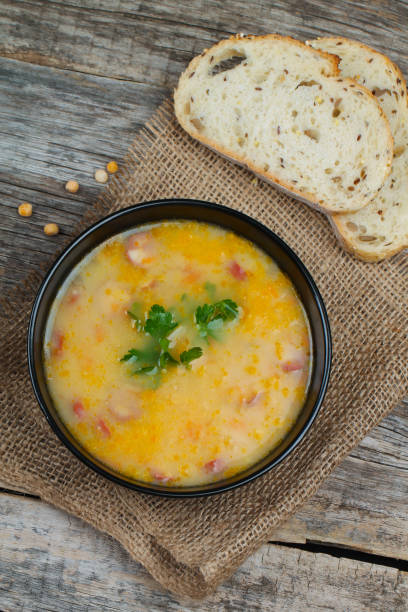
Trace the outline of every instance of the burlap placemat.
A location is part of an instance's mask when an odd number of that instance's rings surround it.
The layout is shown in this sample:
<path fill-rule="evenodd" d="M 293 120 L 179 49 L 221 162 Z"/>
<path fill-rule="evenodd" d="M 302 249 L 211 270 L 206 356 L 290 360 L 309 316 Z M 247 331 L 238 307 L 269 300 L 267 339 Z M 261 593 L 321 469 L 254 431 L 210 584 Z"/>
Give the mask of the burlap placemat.
<path fill-rule="evenodd" d="M 162 499 L 136 493 L 111 483 L 84 466 L 58 440 L 47 424 L 35 401 L 28 378 L 25 342 L 30 307 L 43 270 L 31 275 L 26 284 L 7 296 L 1 307 L 0 320 L 1 356 L 0 479 L 39 495 L 45 500 L 80 517 L 116 538 L 163 585 L 178 594 L 202 597 L 209 593 L 252 552 L 272 535 L 273 530 L 311 496 L 339 462 L 408 392 L 408 346 L 407 337 L 408 265 L 406 253 L 377 265 L 359 262 L 340 249 L 324 216 L 278 192 L 267 184 L 257 183 L 247 171 L 231 164 L 192 140 L 176 124 L 170 103 L 165 103 L 131 146 L 121 174 L 113 179 L 97 203 L 80 223 L 79 230 L 107 213 L 138 202 L 162 198 L 194 198 L 212 201 L 236 208 L 258 219 L 284 238 L 303 260 L 316 280 L 328 309 L 334 341 L 334 355 L 331 381 L 324 405 L 315 424 L 299 447 L 277 468 L 247 486 L 211 498 L 182 500 Z"/>

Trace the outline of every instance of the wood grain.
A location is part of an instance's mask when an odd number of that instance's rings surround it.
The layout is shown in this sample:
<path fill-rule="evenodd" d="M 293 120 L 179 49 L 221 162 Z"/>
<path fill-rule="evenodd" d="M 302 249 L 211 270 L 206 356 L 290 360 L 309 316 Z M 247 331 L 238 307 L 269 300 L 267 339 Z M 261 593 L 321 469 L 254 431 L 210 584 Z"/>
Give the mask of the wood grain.
<path fill-rule="evenodd" d="M 76 221 L 95 200 L 101 188 L 93 179 L 93 171 L 111 159 L 121 160 L 137 130 L 172 89 L 191 57 L 220 39 L 238 31 L 259 34 L 276 31 L 303 39 L 335 33 L 356 38 L 387 53 L 408 74 L 408 4 L 402 0 L 351 1 L 295 0 L 283 1 L 247 0 L 167 0 L 157 3 L 128 0 L 0 0 L 0 290 L 14 286 L 33 268 L 52 255 L 64 236 L 71 236 Z M 178 601 L 163 592 L 141 567 L 131 561 L 118 544 L 77 520 L 31 498 L 17 497 L 0 493 L 0 610 L 185 610 L 189 609 L 252 610 L 407 610 L 407 576 L 396 569 L 269 545 L 262 548 L 211 598 L 201 605 Z M 277 542 L 318 542 L 408 560 L 408 451 L 408 408 L 401 407 L 376 428 L 335 471 L 315 497 L 273 536 Z M 23 220 L 16 213 L 16 206 L 25 199 L 35 205 L 32 218 Z M 52 239 L 44 237 L 41 226 L 50 221 L 59 222 L 62 234 Z M 80 182 L 80 192 L 72 196 L 63 189 L 68 177 Z"/>
<path fill-rule="evenodd" d="M 347 559 L 340 559 L 324 554 L 315 554 L 270 544 L 263 546 L 245 562 L 233 577 L 219 588 L 215 594 L 199 603 L 178 599 L 164 592 L 140 565 L 134 562 L 114 540 L 94 530 L 83 522 L 37 500 L 9 495 L 0 495 L 0 602 L 3 610 L 39 612 L 50 610 L 60 612 L 101 610 L 146 611 L 226 610 L 240 612 L 244 610 L 307 610 L 311 612 L 325 610 L 357 612 L 380 610 L 397 612 L 407 610 L 408 584 L 408 573 L 393 568 Z"/>
<path fill-rule="evenodd" d="M 302 39 L 335 33 L 355 38 L 384 50 L 396 61 L 400 61 L 403 70 L 407 68 L 408 6 L 404 1 L 360 2 L 342 0 L 332 3 L 315 0 L 264 1 L 226 0 L 219 2 L 215 0 L 169 0 L 157 3 L 134 2 L 127 0 L 118 3 L 110 1 L 76 0 L 63 1 L 35 0 L 17 2 L 1 0 L 0 9 L 0 21 L 2 25 L 0 55 L 34 63 L 169 87 L 174 86 L 177 77 L 190 58 L 223 37 L 239 32 L 262 34 L 276 31 Z"/>
<path fill-rule="evenodd" d="M 95 169 L 104 166 L 111 158 L 120 161 L 138 129 L 147 121 L 154 109 L 167 96 L 164 89 L 106 78 L 77 74 L 70 71 L 46 68 L 0 58 L 0 116 L 6 119 L 0 126 L 2 145 L 0 149 L 0 233 L 0 268 L 3 286 L 15 284 L 40 262 L 50 258 L 65 236 L 72 236 L 74 226 L 87 207 L 92 205 L 102 187 L 93 178 Z M 50 221 L 58 223 L 62 234 L 51 239 L 43 234 L 43 225 Z M 33 215 L 30 219 L 18 217 L 17 207 L 24 200 L 33 204 Z M 63 186 L 70 177 L 80 182 L 80 189 L 76 195 L 68 194 Z"/>

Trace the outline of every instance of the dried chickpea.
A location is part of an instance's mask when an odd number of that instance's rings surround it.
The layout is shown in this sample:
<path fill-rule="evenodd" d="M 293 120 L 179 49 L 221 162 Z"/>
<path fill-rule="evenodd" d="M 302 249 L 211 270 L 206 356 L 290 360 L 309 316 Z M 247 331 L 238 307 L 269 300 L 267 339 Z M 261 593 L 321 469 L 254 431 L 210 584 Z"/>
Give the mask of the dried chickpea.
<path fill-rule="evenodd" d="M 20 216 L 26 217 L 30 217 L 32 214 L 32 205 L 29 203 L 25 202 L 21 204 L 20 204 L 18 208 L 18 212 Z"/>
<path fill-rule="evenodd" d="M 106 168 L 108 172 L 112 174 L 118 171 L 118 165 L 116 161 L 111 161 L 107 163 Z"/>
<path fill-rule="evenodd" d="M 44 226 L 44 232 L 47 236 L 51 236 L 55 235 L 59 233 L 59 228 L 57 224 L 53 223 L 49 223 Z"/>
<path fill-rule="evenodd" d="M 77 192 L 79 188 L 79 184 L 77 181 L 73 180 L 68 180 L 66 184 L 65 183 L 65 188 L 68 192 L 72 193 L 76 193 Z"/>
<path fill-rule="evenodd" d="M 94 177 L 97 182 L 102 183 L 106 183 L 108 180 L 108 176 L 107 172 L 103 169 L 97 169 L 95 172 Z"/>

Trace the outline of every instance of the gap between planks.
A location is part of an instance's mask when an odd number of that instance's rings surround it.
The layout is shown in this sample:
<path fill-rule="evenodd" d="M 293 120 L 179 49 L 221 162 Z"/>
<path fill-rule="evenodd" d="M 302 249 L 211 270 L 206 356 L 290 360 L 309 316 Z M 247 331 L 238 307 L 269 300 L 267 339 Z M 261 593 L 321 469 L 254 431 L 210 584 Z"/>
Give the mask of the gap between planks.
<path fill-rule="evenodd" d="M 340 558 L 320 551 L 311 552 L 299 546 L 287 546 L 271 543 L 263 546 L 247 559 L 232 577 L 219 587 L 214 594 L 199 602 L 179 598 L 163 591 L 140 564 L 134 561 L 115 540 L 99 532 L 80 520 L 37 500 L 23 497 L 19 499 L 11 495 L 0 495 L 0 525 L 3 533 L 0 542 L 0 609 L 17 611 L 28 609 L 32 612 L 47 610 L 86 612 L 99 610 L 142 611 L 147 610 L 154 612 L 166 609 L 170 612 L 226 610 L 233 612 L 245 610 L 299 610 L 306 609 L 310 612 L 325 610 L 346 610 L 350 612 L 369 612 L 376 610 L 406 611 L 406 603 L 408 596 L 408 573 L 397 568 L 344 557 Z"/>

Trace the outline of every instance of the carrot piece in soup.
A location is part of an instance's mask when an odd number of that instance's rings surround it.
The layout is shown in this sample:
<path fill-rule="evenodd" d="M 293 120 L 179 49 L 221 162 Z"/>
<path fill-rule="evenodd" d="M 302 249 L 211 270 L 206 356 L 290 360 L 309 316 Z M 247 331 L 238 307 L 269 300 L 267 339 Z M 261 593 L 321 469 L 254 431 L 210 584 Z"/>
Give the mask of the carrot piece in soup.
<path fill-rule="evenodd" d="M 189 284 L 192 284 L 198 281 L 201 275 L 200 271 L 196 269 L 189 265 L 186 265 L 183 271 L 184 273 L 184 281 Z"/>
<path fill-rule="evenodd" d="M 201 433 L 202 427 L 200 424 L 196 424 L 189 421 L 186 425 L 186 433 L 187 437 L 191 439 L 193 441 L 198 441 L 199 438 Z"/>
<path fill-rule="evenodd" d="M 105 337 L 105 332 L 103 328 L 100 324 L 96 324 L 98 325 L 95 325 L 95 337 L 97 342 L 99 343 L 103 341 Z"/>
<path fill-rule="evenodd" d="M 248 277 L 246 272 L 240 265 L 237 261 L 233 260 L 228 266 L 228 270 L 233 277 L 238 280 L 244 280 Z"/>

